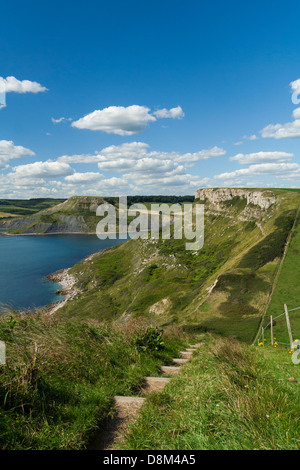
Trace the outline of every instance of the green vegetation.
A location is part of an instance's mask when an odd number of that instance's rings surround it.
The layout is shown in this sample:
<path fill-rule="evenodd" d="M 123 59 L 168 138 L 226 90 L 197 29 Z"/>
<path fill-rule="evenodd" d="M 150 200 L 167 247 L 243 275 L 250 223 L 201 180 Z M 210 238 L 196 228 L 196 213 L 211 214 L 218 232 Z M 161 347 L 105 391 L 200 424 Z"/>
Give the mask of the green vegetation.
<path fill-rule="evenodd" d="M 184 336 L 180 330 L 170 327 L 162 333 L 154 328 L 149 328 L 145 322 L 130 322 L 117 326 L 94 322 L 63 321 L 48 315 L 17 315 L 0 319 L 0 336 L 7 344 L 7 366 L 0 366 L 0 449 L 81 449 L 86 445 L 94 430 L 98 428 L 106 418 L 114 413 L 113 395 L 135 395 L 140 393 L 145 376 L 159 373 L 160 363 L 170 363 L 172 358 L 185 343 Z"/>
<path fill-rule="evenodd" d="M 27 215 L 34 214 L 40 211 L 44 210 L 60 203 L 64 202 L 64 199 L 36 198 L 38 199 L 22 200 L 14 200 L 0 199 L 0 212 L 3 213 L 1 216 L 2 217 L 14 215 Z"/>
<path fill-rule="evenodd" d="M 202 339 L 206 342 L 194 355 L 194 359 L 183 368 L 166 387 L 162 393 L 152 395 L 142 409 L 138 421 L 130 428 L 123 449 L 146 450 L 195 450 L 199 449 L 208 450 L 283 450 L 298 449 L 300 441 L 300 429 L 298 384 L 289 381 L 290 376 L 300 379 L 300 367 L 292 364 L 286 352 L 281 354 L 273 349 L 263 351 L 229 339 L 213 337 L 207 334 Z"/>
<path fill-rule="evenodd" d="M 288 250 L 279 274 L 272 296 L 263 325 L 267 325 L 270 320 L 270 315 L 276 317 L 284 312 L 284 304 L 285 302 L 290 310 L 300 307 L 299 285 L 300 283 L 300 223 L 299 212 L 292 231 Z M 289 340 L 285 315 L 274 321 L 274 334 L 276 341 L 289 344 Z M 294 339 L 300 339 L 300 309 L 289 312 L 291 326 Z M 265 331 L 265 338 L 270 342 L 270 327 Z"/>

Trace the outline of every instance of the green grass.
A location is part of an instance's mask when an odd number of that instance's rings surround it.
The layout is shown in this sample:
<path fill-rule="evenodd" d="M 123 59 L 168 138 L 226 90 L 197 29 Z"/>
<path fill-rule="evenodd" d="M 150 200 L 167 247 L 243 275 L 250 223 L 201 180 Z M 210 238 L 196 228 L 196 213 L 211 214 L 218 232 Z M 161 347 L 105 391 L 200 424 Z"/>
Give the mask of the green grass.
<path fill-rule="evenodd" d="M 298 215 L 292 234 L 288 250 L 282 266 L 279 275 L 267 312 L 264 322 L 264 326 L 268 324 L 270 320 L 270 314 L 274 318 L 284 312 L 284 304 L 286 303 L 289 309 L 300 307 L 300 295 L 299 291 L 300 279 L 300 224 Z M 274 329 L 274 335 L 279 342 L 289 343 L 289 340 L 285 316 L 283 316 L 275 320 Z M 290 312 L 290 320 L 294 339 L 300 339 L 300 309 Z M 266 339 L 270 342 L 270 327 L 265 332 Z"/>
<path fill-rule="evenodd" d="M 123 448 L 134 450 L 200 450 L 282 450 L 299 449 L 300 440 L 299 395 L 299 383 L 290 383 L 289 376 L 300 379 L 300 367 L 292 364 L 290 357 L 286 352 L 275 350 L 264 350 L 242 344 L 237 341 L 205 335 L 205 343 L 195 354 L 193 360 L 182 368 L 180 372 L 165 388 L 163 392 L 150 397 L 145 405 L 137 422 L 130 428 Z"/>
<path fill-rule="evenodd" d="M 161 342 L 156 340 L 156 334 L 144 335 L 148 330 L 148 324 L 128 322 L 120 327 L 94 322 L 63 321 L 53 317 L 39 315 L 31 316 L 0 317 L 0 336 L 7 344 L 7 364 L 0 367 L 0 449 L 81 449 L 85 447 L 94 430 L 99 428 L 105 419 L 114 413 L 113 395 L 139 395 L 145 375 L 158 375 L 160 363 L 168 364 L 186 342 L 180 330 L 170 328 L 164 332 L 162 337 L 164 345 L 162 349 L 155 349 Z"/>
<path fill-rule="evenodd" d="M 3 212 L 21 216 L 24 215 L 30 215 L 46 209 L 63 202 L 65 199 L 46 199 L 40 198 L 42 199 L 18 200 L 12 200 L 0 199 L 0 212 Z"/>

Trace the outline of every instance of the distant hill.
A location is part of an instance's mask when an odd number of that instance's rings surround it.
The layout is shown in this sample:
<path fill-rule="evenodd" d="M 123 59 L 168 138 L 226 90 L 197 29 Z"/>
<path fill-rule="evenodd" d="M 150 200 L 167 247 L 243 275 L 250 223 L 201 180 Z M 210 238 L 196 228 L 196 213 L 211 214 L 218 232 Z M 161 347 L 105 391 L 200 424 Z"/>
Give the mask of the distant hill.
<path fill-rule="evenodd" d="M 0 218 L 7 217 L 16 216 L 20 216 L 33 214 L 46 209 L 62 202 L 66 200 L 63 199 L 39 198 L 26 200 L 12 199 L 0 199 Z"/>
<path fill-rule="evenodd" d="M 44 199 L 25 201 L 7 201 L 3 201 L 3 207 L 7 207 L 11 215 L 25 215 L 25 217 L 19 217 L 0 219 L 0 229 L 5 231 L 10 234 L 42 234 L 65 233 L 95 233 L 97 224 L 100 219 L 96 215 L 96 210 L 99 205 L 106 202 L 118 207 L 118 197 L 75 196 L 65 200 L 48 200 Z M 166 203 L 171 204 L 175 203 L 190 202 L 194 201 L 194 196 L 129 196 L 127 199 L 128 206 L 135 203 Z"/>
<path fill-rule="evenodd" d="M 96 216 L 96 208 L 100 204 L 106 201 L 101 197 L 72 197 L 62 202 L 61 200 L 57 203 L 43 210 L 26 216 L 10 219 L 0 221 L 0 229 L 4 230 L 11 234 L 40 234 L 63 233 L 84 233 L 95 232 L 96 223 L 100 220 Z"/>

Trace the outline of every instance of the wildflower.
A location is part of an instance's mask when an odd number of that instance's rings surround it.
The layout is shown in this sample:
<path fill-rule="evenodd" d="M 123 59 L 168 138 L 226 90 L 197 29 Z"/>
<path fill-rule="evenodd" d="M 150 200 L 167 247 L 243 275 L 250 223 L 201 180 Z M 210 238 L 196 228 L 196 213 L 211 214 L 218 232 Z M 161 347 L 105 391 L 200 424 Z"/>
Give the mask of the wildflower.
<path fill-rule="evenodd" d="M 259 346 L 262 346 L 263 344 L 263 342 L 261 342 L 260 341 Z"/>

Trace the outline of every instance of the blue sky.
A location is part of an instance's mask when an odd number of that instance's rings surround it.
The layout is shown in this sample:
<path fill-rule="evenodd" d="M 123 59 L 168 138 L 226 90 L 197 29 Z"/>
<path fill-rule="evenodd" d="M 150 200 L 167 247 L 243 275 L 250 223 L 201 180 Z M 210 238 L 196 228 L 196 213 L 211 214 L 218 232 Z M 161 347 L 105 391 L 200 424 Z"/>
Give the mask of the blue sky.
<path fill-rule="evenodd" d="M 55 1 L 41 3 L 34 1 L 6 3 L 1 6 L 0 63 L 0 197 L 66 197 L 77 194 L 96 195 L 141 194 L 193 194 L 199 187 L 300 187 L 300 104 L 297 97 L 300 90 L 300 58 L 299 2 L 257 1 L 160 1 Z"/>

